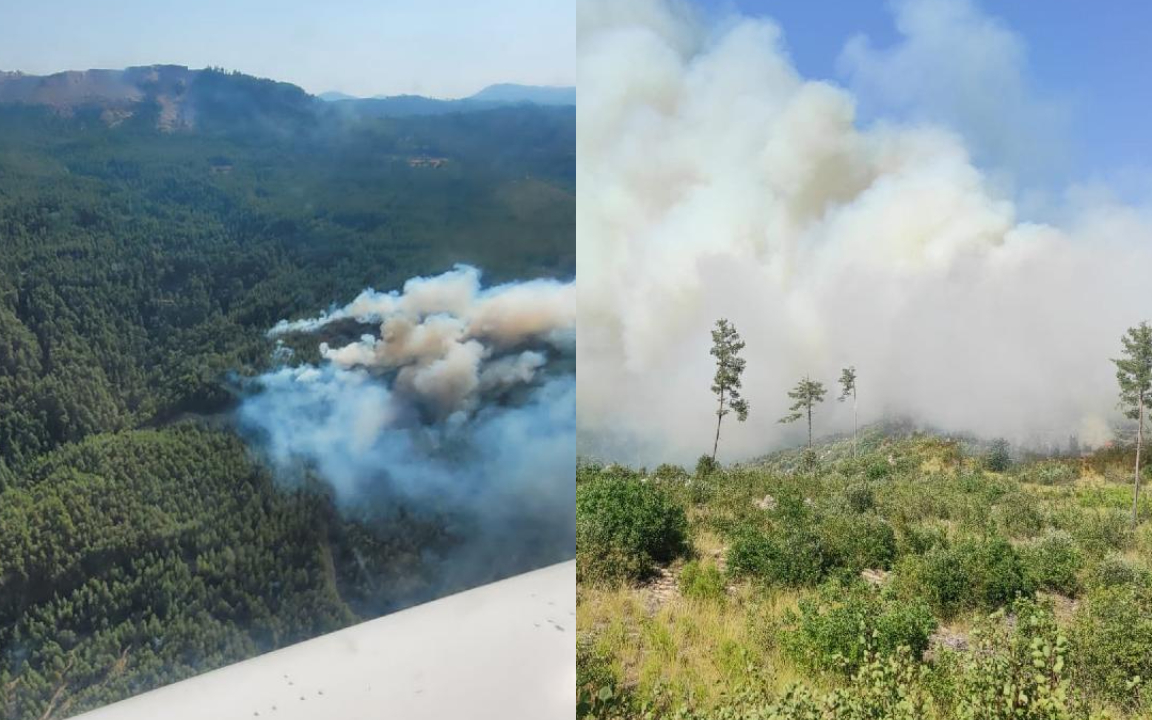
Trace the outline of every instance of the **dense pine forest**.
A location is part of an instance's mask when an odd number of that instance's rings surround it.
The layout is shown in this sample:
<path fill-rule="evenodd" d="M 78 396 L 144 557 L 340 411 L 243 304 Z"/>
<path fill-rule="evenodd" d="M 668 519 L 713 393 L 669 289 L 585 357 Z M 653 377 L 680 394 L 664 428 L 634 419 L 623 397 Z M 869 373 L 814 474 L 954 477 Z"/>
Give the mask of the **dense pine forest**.
<path fill-rule="evenodd" d="M 384 519 L 340 514 L 320 482 L 285 488 L 235 432 L 230 414 L 245 379 L 272 366 L 277 345 L 265 333 L 275 322 L 346 302 L 365 287 L 392 288 L 414 275 L 443 271 L 459 261 L 474 264 L 491 280 L 574 274 L 575 113 L 572 107 L 513 106 L 429 116 L 377 117 L 328 106 L 291 86 L 211 71 L 199 79 L 196 128 L 167 130 L 156 122 L 159 106 L 113 121 L 97 107 L 64 112 L 41 106 L 0 105 L 0 717 L 59 718 L 418 601 L 432 591 L 421 558 L 455 540 L 443 519 L 400 509 Z M 298 361 L 316 356 L 314 338 L 296 346 Z"/>

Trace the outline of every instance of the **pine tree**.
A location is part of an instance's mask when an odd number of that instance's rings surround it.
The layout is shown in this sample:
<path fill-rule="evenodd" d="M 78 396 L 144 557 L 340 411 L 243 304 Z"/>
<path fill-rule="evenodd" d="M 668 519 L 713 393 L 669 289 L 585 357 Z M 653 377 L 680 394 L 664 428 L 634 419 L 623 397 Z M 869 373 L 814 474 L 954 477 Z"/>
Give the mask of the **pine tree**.
<path fill-rule="evenodd" d="M 717 395 L 719 404 L 716 412 L 717 418 L 717 425 L 711 461 L 714 466 L 717 451 L 722 419 L 731 411 L 735 411 L 740 422 L 747 420 L 749 409 L 747 401 L 742 398 L 740 393 L 741 377 L 747 362 L 739 356 L 745 345 L 733 325 L 725 319 L 720 319 L 711 333 L 713 342 L 711 353 L 716 359 L 717 367 L 711 390 Z"/>
<path fill-rule="evenodd" d="M 841 403 L 851 396 L 853 403 L 853 457 L 857 457 L 858 441 L 857 402 L 857 384 L 856 386 L 857 375 L 854 366 L 850 366 L 842 370 L 842 374 L 839 380 L 842 390 L 838 399 Z"/>
<path fill-rule="evenodd" d="M 1137 525 L 1140 484 L 1141 455 L 1145 409 L 1152 408 L 1152 326 L 1142 321 L 1136 328 L 1129 328 L 1121 340 L 1123 347 L 1122 358 L 1112 360 L 1117 368 L 1117 379 L 1120 390 L 1120 406 L 1128 417 L 1137 421 L 1137 432 L 1132 519 L 1133 526 Z"/>
<path fill-rule="evenodd" d="M 823 401 L 826 391 L 822 383 L 810 380 L 806 375 L 787 395 L 795 401 L 790 408 L 790 414 L 780 419 L 779 423 L 790 423 L 800 419 L 806 415 L 808 428 L 808 448 L 812 448 L 812 414 L 814 406 L 818 403 Z"/>

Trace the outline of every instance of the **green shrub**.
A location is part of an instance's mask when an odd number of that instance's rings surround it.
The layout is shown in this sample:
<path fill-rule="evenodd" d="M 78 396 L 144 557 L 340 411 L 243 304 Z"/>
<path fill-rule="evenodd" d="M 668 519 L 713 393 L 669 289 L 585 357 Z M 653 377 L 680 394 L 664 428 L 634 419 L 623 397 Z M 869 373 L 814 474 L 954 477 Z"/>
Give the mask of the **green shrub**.
<path fill-rule="evenodd" d="M 751 526 L 744 526 L 735 533 L 728 551 L 727 564 L 728 572 L 734 577 L 748 577 L 764 582 L 792 586 L 816 584 L 824 572 L 824 560 L 818 537 L 806 529 L 786 526 L 778 531 L 767 532 Z"/>
<path fill-rule="evenodd" d="M 1088 584 L 1093 587 L 1111 587 L 1121 585 L 1135 585 L 1152 586 L 1152 573 L 1146 569 L 1130 562 L 1118 555 L 1109 555 L 1096 564 L 1090 572 Z"/>
<path fill-rule="evenodd" d="M 989 470 L 995 472 L 1005 472 L 1010 468 L 1011 460 L 1009 445 L 1007 441 L 1003 439 L 997 439 L 992 442 L 989 451 L 985 457 L 985 467 Z"/>
<path fill-rule="evenodd" d="M 656 468 L 653 474 L 654 477 L 662 481 L 681 481 L 686 480 L 689 476 L 688 472 L 682 467 L 666 463 L 662 463 Z"/>
<path fill-rule="evenodd" d="M 882 480 L 892 475 L 895 469 L 893 465 L 884 458 L 876 458 L 869 463 L 866 467 L 864 473 L 867 479 L 874 482 Z"/>
<path fill-rule="evenodd" d="M 679 586 L 681 594 L 687 598 L 706 601 L 716 601 L 723 600 L 726 596 L 726 588 L 724 575 L 714 563 L 703 563 L 695 560 L 686 563 L 679 576 Z"/>
<path fill-rule="evenodd" d="M 1015 538 L 1030 538 L 1040 533 L 1044 526 L 1045 518 L 1034 496 L 1021 492 L 1004 495 L 994 509 L 994 514 L 997 524 L 1007 536 Z"/>
<path fill-rule="evenodd" d="M 1043 485 L 1062 485 L 1072 483 L 1079 475 L 1078 470 L 1072 465 L 1066 462 L 1058 461 L 1046 461 L 1038 463 L 1031 464 L 1018 470 L 1017 475 L 1022 481 Z"/>
<path fill-rule="evenodd" d="M 896 556 L 896 537 L 891 525 L 882 518 L 872 513 L 862 514 L 834 513 L 822 517 L 817 524 L 823 556 L 828 568 L 843 568 L 854 573 L 870 568 L 889 569 Z"/>
<path fill-rule="evenodd" d="M 578 571 L 581 579 L 596 582 L 611 582 L 623 579 L 639 579 L 651 572 L 655 563 L 666 563 L 685 550 L 687 523 L 683 509 L 671 501 L 661 489 L 651 484 L 627 478 L 605 475 L 578 485 L 576 503 Z"/>
<path fill-rule="evenodd" d="M 587 635 L 580 635 L 576 642 L 577 700 L 576 717 L 580 720 L 587 718 L 597 718 L 618 716 L 628 710 L 626 698 L 620 697 L 618 690 L 620 684 L 612 665 L 612 658 L 597 647 L 594 637 Z"/>
<path fill-rule="evenodd" d="M 692 720 L 846 720 L 923 720 L 930 717 L 931 701 L 924 685 L 928 675 L 928 666 L 919 663 L 906 649 L 884 657 L 871 655 L 846 685 L 821 695 L 802 685 L 795 685 L 786 690 L 781 697 L 761 708 L 740 714 L 721 712 L 705 718 L 693 718 Z"/>
<path fill-rule="evenodd" d="M 1083 557 L 1073 538 L 1067 532 L 1059 530 L 1049 530 L 1046 534 L 1021 548 L 1021 554 L 1030 586 L 1062 593 L 1071 596 L 1077 594 L 1079 587 L 1077 574 L 1083 566 Z"/>
<path fill-rule="evenodd" d="M 1060 511 L 1054 518 L 1056 526 L 1069 532 L 1088 556 L 1101 557 L 1111 553 L 1129 548 L 1133 540 L 1129 514 L 1123 510 L 1111 508 L 1081 509 L 1069 507 Z"/>
<path fill-rule="evenodd" d="M 797 469 L 802 473 L 811 474 L 815 473 L 820 468 L 820 462 L 819 457 L 814 448 L 806 447 L 801 453 Z"/>
<path fill-rule="evenodd" d="M 948 540 L 947 532 L 945 528 L 935 524 L 911 523 L 902 523 L 897 529 L 897 555 L 921 555 L 936 547 L 947 545 Z"/>
<path fill-rule="evenodd" d="M 1005 623 L 1000 611 L 981 622 L 972 633 L 973 649 L 947 658 L 953 685 L 950 694 L 955 704 L 949 717 L 985 720 L 1069 720 L 1088 716 L 1073 695 L 1067 664 L 1070 653 L 1069 643 L 1057 626 L 1052 612 L 1030 600 L 1022 599 L 1012 605 L 1015 623 Z"/>
<path fill-rule="evenodd" d="M 926 600 L 938 614 L 944 617 L 951 617 L 969 605 L 970 589 L 962 560 L 949 546 L 939 546 L 920 556 L 905 556 L 895 569 L 893 584 L 894 591 L 900 596 L 907 598 L 920 597 Z"/>
<path fill-rule="evenodd" d="M 952 550 L 961 556 L 969 581 L 976 606 L 991 610 L 1009 604 L 1019 595 L 1028 595 L 1033 591 L 1026 578 L 1022 561 L 1017 552 L 1009 542 L 1001 538 L 992 537 L 984 539 L 971 539 L 956 544 Z"/>
<path fill-rule="evenodd" d="M 973 538 L 963 540 L 948 546 L 937 546 L 924 555 L 906 557 L 896 568 L 894 590 L 903 597 L 921 597 L 927 600 L 939 615 L 950 618 L 962 610 L 973 609 L 993 610 L 1012 602 L 1017 596 L 1031 594 L 1032 587 L 1019 554 L 1005 539 L 993 536 L 985 539 Z"/>
<path fill-rule="evenodd" d="M 855 483 L 845 488 L 842 493 L 843 503 L 850 509 L 855 512 L 860 513 L 866 512 L 873 509 L 875 505 L 875 497 L 871 486 L 865 483 Z"/>
<path fill-rule="evenodd" d="M 822 585 L 818 594 L 799 601 L 799 612 L 786 614 L 782 641 L 786 652 L 804 667 L 818 671 L 833 671 L 852 674 L 862 666 L 870 653 L 891 654 L 901 647 L 909 648 L 914 657 L 919 657 L 927 647 L 929 637 L 937 626 L 930 609 L 922 600 L 884 600 L 876 589 L 857 581 L 846 584 L 831 582 Z"/>
<path fill-rule="evenodd" d="M 1152 589 L 1134 585 L 1116 585 L 1095 589 L 1088 594 L 1077 614 L 1073 630 L 1076 652 L 1074 660 L 1079 684 L 1101 697 L 1136 711 L 1143 708 L 1134 707 L 1136 696 L 1132 682 L 1137 676 L 1145 681 L 1152 678 Z"/>
<path fill-rule="evenodd" d="M 775 505 L 768 513 L 774 523 L 793 525 L 810 523 L 814 514 L 811 501 L 806 498 L 798 486 L 792 484 L 778 487 L 774 496 Z"/>
<path fill-rule="evenodd" d="M 701 455 L 696 463 L 695 472 L 696 477 L 704 477 L 712 474 L 720 469 L 719 463 L 708 455 Z"/>

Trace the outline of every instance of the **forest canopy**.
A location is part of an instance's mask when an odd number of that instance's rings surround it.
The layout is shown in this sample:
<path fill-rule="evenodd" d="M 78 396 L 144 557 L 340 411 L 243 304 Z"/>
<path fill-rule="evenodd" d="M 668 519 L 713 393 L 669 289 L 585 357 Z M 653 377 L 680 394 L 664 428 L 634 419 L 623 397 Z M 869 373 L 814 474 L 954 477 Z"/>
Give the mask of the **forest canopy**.
<path fill-rule="evenodd" d="M 205 114 L 194 131 L 164 132 L 146 112 L 112 124 L 95 109 L 63 114 L 44 107 L 0 105 L 0 717 L 62 717 L 424 599 L 432 591 L 421 558 L 454 541 L 443 518 L 401 511 L 382 520 L 341 516 L 319 482 L 283 489 L 235 434 L 229 416 L 243 379 L 271 367 L 277 342 L 265 334 L 275 322 L 348 301 L 365 287 L 394 288 L 413 275 L 437 273 L 462 262 L 483 268 L 489 281 L 574 275 L 575 111 L 570 107 L 518 106 L 432 116 L 365 117 L 324 110 L 275 84 L 219 73 L 205 89 Z M 296 348 L 301 362 L 317 352 L 311 344 Z"/>

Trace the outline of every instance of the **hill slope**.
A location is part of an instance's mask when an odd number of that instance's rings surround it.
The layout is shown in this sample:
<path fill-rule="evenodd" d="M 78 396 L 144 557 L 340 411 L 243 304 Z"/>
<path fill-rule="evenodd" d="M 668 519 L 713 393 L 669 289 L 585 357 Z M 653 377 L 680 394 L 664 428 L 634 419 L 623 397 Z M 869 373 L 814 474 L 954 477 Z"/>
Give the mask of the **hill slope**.
<path fill-rule="evenodd" d="M 1147 718 L 1149 697 L 1136 691 L 1152 669 L 1152 499 L 1143 497 L 1138 527 L 1130 526 L 1132 450 L 1109 448 L 1084 457 L 1029 458 L 999 472 L 989 468 L 1001 460 L 948 438 L 928 434 L 868 432 L 855 455 L 850 440 L 775 454 L 753 464 L 694 474 L 666 464 L 651 472 L 586 465 L 578 475 L 578 666 L 581 718 L 683 717 L 700 718 L 950 718 L 993 717 L 1056 718 Z"/>
<path fill-rule="evenodd" d="M 461 261 L 481 267 L 491 282 L 538 276 L 569 277 L 574 273 L 575 116 L 571 108 L 511 107 L 435 117 L 373 118 L 335 112 L 293 86 L 220 72 L 159 69 L 152 85 L 148 73 L 54 78 L 48 83 L 5 77 L 7 103 L 0 103 L 0 717 L 61 717 L 450 590 L 428 579 L 437 551 L 457 543 L 452 518 L 430 517 L 397 505 L 395 517 L 348 517 L 314 478 L 290 489 L 277 484 L 230 429 L 237 380 L 268 369 L 278 346 L 264 334 L 277 320 L 348 302 L 366 287 L 393 288 L 412 276 L 436 274 Z M 316 343 L 300 340 L 298 361 L 317 357 Z M 170 107 L 177 124 L 161 122 Z"/>

